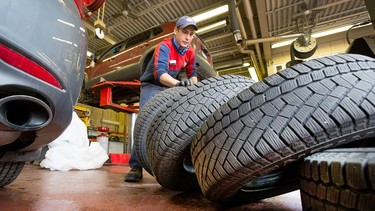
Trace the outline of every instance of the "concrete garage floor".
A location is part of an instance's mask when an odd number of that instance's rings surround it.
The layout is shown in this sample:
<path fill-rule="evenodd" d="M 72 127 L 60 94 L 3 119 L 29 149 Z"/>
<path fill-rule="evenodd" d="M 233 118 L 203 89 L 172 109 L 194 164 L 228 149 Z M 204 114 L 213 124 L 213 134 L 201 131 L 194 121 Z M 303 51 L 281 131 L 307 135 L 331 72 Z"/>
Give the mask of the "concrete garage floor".
<path fill-rule="evenodd" d="M 0 188 L 0 210 L 24 210 L 43 210 L 117 210 L 223 210 L 264 210 L 291 211 L 302 210 L 300 199 L 299 191 L 296 191 L 268 199 L 262 200 L 256 203 L 233 207 L 223 208 L 207 200 L 200 193 L 184 193 L 167 190 L 159 185 L 153 177 L 144 171 L 144 178 L 141 183 L 125 183 L 123 180 L 124 174 L 129 170 L 129 166 L 125 165 L 106 165 L 101 168 L 96 170 L 78 171 L 53 171 L 41 168 L 37 165 L 27 164 L 24 168 L 19 177 L 12 183 L 4 188 Z"/>

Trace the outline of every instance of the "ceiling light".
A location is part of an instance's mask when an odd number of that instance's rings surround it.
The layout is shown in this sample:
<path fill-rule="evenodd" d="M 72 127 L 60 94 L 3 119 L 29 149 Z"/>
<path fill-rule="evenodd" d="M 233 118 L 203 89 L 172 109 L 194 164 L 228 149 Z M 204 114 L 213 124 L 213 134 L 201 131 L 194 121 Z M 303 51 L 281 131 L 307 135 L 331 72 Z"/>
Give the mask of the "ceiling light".
<path fill-rule="evenodd" d="M 346 31 L 351 27 L 354 25 L 347 25 L 342 27 L 329 30 L 317 33 L 312 33 L 314 34 L 310 35 L 316 38 L 322 37 L 338 33 L 345 31 Z M 287 40 L 282 42 L 278 42 L 271 45 L 271 48 L 276 48 L 284 46 L 290 45 L 295 39 L 291 40 Z"/>
<path fill-rule="evenodd" d="M 289 40 L 281 42 L 278 42 L 271 45 L 271 47 L 272 49 L 281 47 L 286 46 L 291 44 L 295 39 L 291 40 Z"/>
<path fill-rule="evenodd" d="M 244 62 L 243 65 L 245 67 L 250 66 L 250 63 L 248 62 Z"/>
<path fill-rule="evenodd" d="M 217 22 L 213 24 L 209 25 L 205 27 L 200 28 L 198 31 L 195 32 L 198 34 L 203 34 L 203 32 L 207 32 L 212 31 L 219 28 L 226 26 L 227 22 L 226 24 L 226 20 L 222 20 L 222 21 Z"/>
<path fill-rule="evenodd" d="M 192 17 L 196 22 L 198 22 L 206 20 L 211 18 L 217 16 L 226 12 L 228 12 L 228 5 L 224 5 L 219 7 L 208 11 L 197 15 Z"/>
<path fill-rule="evenodd" d="M 330 35 L 338 33 L 345 31 L 346 31 L 351 27 L 354 25 L 348 25 L 343 27 L 338 28 L 325 31 L 317 33 L 312 34 L 313 37 L 317 38 Z"/>
<path fill-rule="evenodd" d="M 259 81 L 259 79 L 257 75 L 254 67 L 250 67 L 249 69 L 248 67 L 248 70 L 252 79 L 257 82 Z"/>

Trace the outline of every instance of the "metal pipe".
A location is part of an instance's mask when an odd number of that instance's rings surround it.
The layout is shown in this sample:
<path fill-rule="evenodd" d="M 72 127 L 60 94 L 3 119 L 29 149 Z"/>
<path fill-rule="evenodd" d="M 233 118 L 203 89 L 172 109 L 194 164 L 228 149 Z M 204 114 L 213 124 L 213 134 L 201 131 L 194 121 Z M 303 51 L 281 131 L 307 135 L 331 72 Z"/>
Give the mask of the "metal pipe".
<path fill-rule="evenodd" d="M 283 40 L 281 39 L 293 38 L 301 36 L 303 34 L 292 34 L 294 35 L 289 35 L 279 36 L 271 37 L 261 38 L 249 40 L 245 40 L 244 44 L 247 45 L 252 45 L 265 42 L 273 42 Z"/>
<path fill-rule="evenodd" d="M 236 15 L 235 9 L 236 1 L 234 0 L 228 0 L 229 15 L 230 17 L 231 23 L 231 27 L 236 44 L 242 44 L 242 37 L 239 29 L 238 22 Z"/>
<path fill-rule="evenodd" d="M 250 28 L 252 36 L 253 39 L 257 39 L 257 35 L 253 18 L 253 14 L 252 9 L 250 2 L 250 0 L 246 0 L 242 2 L 244 3 L 245 14 L 246 16 L 249 21 Z M 264 67 L 262 55 L 260 49 L 259 43 L 255 43 L 255 47 L 258 58 L 260 64 L 260 68 L 262 72 L 262 74 L 265 74 L 265 67 Z"/>
<path fill-rule="evenodd" d="M 235 5 L 236 8 L 241 4 L 243 0 L 239 0 Z"/>
<path fill-rule="evenodd" d="M 230 14 L 230 20 L 232 25 L 233 23 L 233 30 L 240 31 L 239 33 L 244 35 L 244 38 L 247 39 L 244 26 L 242 21 L 240 18 L 239 12 L 238 8 L 235 8 L 235 0 L 229 0 L 228 3 L 229 10 Z M 240 45 L 244 43 L 242 41 L 241 44 L 236 41 L 238 50 L 243 54 L 249 54 L 252 62 L 256 70 L 259 70 L 259 67 L 257 59 L 256 59 L 254 51 L 252 50 L 244 49 L 248 46 Z M 257 76 L 260 78 L 263 78 L 261 77 Z M 241 30 L 241 31 L 239 30 L 240 28 Z"/>
<path fill-rule="evenodd" d="M 244 40 L 247 40 L 248 39 L 246 34 L 246 30 L 245 30 L 243 22 L 241 18 L 240 12 L 238 8 L 238 7 L 235 9 L 238 23 L 241 33 L 241 36 L 242 34 Z"/>
<path fill-rule="evenodd" d="M 244 54 L 249 54 L 252 62 L 253 62 L 254 67 L 259 70 L 259 66 L 257 61 L 256 58 L 255 54 L 253 50 L 244 50 L 243 48 L 239 48 L 239 51 Z M 257 76 L 260 78 L 263 78 L 261 77 Z"/>

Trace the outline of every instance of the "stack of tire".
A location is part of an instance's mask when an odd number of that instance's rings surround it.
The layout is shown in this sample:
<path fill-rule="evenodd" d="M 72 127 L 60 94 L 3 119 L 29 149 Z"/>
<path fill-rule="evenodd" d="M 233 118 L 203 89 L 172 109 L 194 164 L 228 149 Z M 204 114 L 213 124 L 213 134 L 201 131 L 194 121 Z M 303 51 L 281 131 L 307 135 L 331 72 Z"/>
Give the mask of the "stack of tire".
<path fill-rule="evenodd" d="M 220 203 L 247 203 L 300 189 L 303 209 L 308 210 L 322 209 L 327 210 L 373 210 L 375 206 L 375 151 L 373 138 L 375 134 L 375 60 L 361 55 L 342 54 L 303 62 L 268 77 L 256 83 L 249 78 L 231 75 L 209 78 L 189 87 L 179 87 L 168 89 L 158 94 L 147 103 L 137 118 L 134 137 L 137 154 L 147 172 L 154 176 L 163 187 L 173 190 L 186 191 L 200 190 L 208 200 Z"/>

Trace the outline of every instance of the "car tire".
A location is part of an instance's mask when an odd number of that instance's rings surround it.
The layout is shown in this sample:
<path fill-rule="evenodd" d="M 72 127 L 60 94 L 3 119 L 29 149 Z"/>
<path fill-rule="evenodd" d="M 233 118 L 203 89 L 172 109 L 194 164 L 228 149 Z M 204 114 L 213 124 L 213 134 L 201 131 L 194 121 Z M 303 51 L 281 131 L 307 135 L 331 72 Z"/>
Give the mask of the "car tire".
<path fill-rule="evenodd" d="M 267 174 L 317 151 L 358 140 L 374 136 L 375 122 L 375 60 L 369 57 L 358 55 L 343 54 L 307 61 L 293 66 L 266 78 L 240 93 L 222 106 L 210 116 L 197 133 L 192 143 L 191 151 L 194 168 L 203 194 L 210 200 L 220 202 L 231 200 L 245 183 Z"/>
<path fill-rule="evenodd" d="M 159 183 L 164 187 L 171 190 L 186 191 L 199 190 L 199 188 L 191 161 L 190 154 L 190 147 L 191 141 L 196 132 L 207 117 L 224 103 L 241 91 L 250 86 L 254 81 L 247 77 L 231 75 L 210 78 L 189 87 L 185 90 L 180 90 L 158 113 L 149 129 L 147 138 L 148 156 L 151 160 L 151 164 L 154 176 Z"/>
<path fill-rule="evenodd" d="M 13 182 L 19 175 L 23 168 L 25 164 L 25 162 L 0 162 L 0 187 L 3 187 Z"/>
<path fill-rule="evenodd" d="M 154 118 L 159 110 L 177 94 L 178 90 L 186 89 L 186 87 L 173 87 L 160 92 L 153 97 L 143 106 L 138 115 L 135 122 L 134 131 L 134 145 L 136 152 L 138 158 L 143 168 L 151 175 L 153 175 L 151 165 L 148 158 L 147 153 L 147 142 L 146 144 L 147 136 L 148 128 L 149 128 Z"/>
<path fill-rule="evenodd" d="M 375 148 L 343 148 L 341 149 L 331 149 L 316 153 L 305 158 L 303 164 L 300 169 L 300 190 L 303 210 L 359 210 L 363 211 L 368 210 L 373 210 L 375 206 Z"/>

